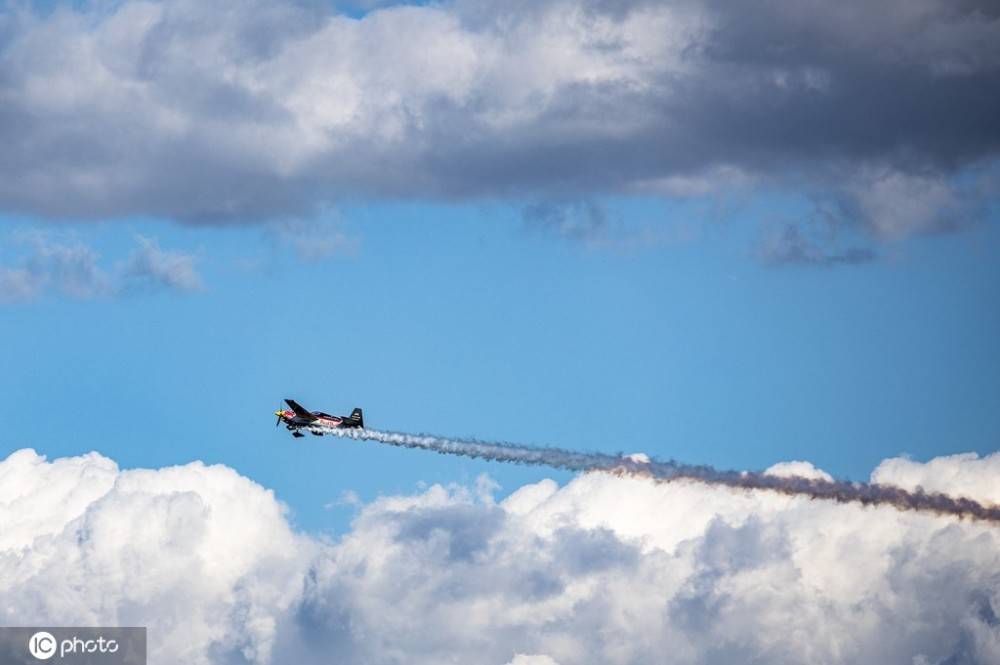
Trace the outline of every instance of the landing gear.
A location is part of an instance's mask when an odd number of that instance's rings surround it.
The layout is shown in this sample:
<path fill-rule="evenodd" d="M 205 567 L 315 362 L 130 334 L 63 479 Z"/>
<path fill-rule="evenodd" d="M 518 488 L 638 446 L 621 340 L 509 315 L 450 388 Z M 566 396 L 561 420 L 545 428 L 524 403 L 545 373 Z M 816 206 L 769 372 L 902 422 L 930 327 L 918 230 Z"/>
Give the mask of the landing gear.
<path fill-rule="evenodd" d="M 293 437 L 297 438 L 301 438 L 305 436 L 300 432 L 298 431 L 293 431 L 292 433 Z"/>

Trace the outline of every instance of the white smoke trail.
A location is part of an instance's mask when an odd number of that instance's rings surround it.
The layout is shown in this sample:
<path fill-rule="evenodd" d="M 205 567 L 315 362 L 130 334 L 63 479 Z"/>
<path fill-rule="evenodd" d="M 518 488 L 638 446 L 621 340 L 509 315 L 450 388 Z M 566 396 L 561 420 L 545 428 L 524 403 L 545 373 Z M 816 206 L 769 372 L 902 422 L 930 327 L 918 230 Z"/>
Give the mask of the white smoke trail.
<path fill-rule="evenodd" d="M 319 432 L 345 438 L 374 441 L 399 447 L 416 448 L 435 452 L 518 464 L 541 465 L 578 472 L 599 471 L 652 478 L 659 481 L 682 479 L 751 490 L 767 490 L 789 495 L 800 495 L 812 498 L 869 505 L 890 505 L 901 510 L 913 510 L 1000 523 L 1000 507 L 983 505 L 971 499 L 921 491 L 908 491 L 893 486 L 764 474 L 759 472 L 721 471 L 708 466 L 687 465 L 672 461 L 651 460 L 643 462 L 627 457 L 597 453 L 591 453 L 496 442 L 488 442 L 354 428 L 312 428 Z"/>

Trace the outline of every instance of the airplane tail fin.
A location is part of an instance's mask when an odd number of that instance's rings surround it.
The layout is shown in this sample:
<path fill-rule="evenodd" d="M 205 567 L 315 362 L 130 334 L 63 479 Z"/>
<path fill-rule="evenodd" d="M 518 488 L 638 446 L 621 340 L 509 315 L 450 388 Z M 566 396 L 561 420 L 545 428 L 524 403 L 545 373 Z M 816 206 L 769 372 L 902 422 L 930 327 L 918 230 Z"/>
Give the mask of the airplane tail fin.
<path fill-rule="evenodd" d="M 363 418 L 362 409 L 356 407 L 352 412 L 349 419 L 359 427 L 364 428 L 364 423 Z"/>

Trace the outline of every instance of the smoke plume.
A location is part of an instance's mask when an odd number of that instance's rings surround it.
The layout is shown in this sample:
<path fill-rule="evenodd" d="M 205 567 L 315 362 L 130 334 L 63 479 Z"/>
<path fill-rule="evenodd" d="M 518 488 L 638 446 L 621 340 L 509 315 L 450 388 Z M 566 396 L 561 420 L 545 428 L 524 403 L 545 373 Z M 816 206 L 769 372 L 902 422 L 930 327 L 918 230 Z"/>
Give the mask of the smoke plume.
<path fill-rule="evenodd" d="M 680 479 L 692 480 L 707 484 L 754 490 L 767 490 L 788 495 L 798 495 L 844 503 L 850 502 L 865 505 L 889 505 L 901 510 L 913 510 L 1000 523 L 1000 506 L 982 504 L 972 499 L 926 492 L 919 488 L 909 491 L 890 485 L 842 481 L 745 471 L 719 470 L 707 465 L 690 465 L 677 462 L 569 450 L 498 442 L 489 442 L 365 429 L 313 428 L 321 432 L 352 439 L 374 441 L 399 447 L 424 449 L 440 453 L 519 464 L 544 466 L 578 472 L 596 471 L 649 478 L 664 482 Z"/>

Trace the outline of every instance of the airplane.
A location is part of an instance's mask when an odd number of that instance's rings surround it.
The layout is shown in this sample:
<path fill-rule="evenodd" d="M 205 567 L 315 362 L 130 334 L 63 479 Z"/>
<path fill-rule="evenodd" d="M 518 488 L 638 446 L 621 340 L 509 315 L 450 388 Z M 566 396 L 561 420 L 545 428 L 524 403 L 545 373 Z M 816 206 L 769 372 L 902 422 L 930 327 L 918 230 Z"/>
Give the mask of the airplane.
<path fill-rule="evenodd" d="M 364 428 L 362 409 L 356 407 L 349 416 L 335 416 L 318 411 L 310 412 L 291 399 L 284 399 L 291 410 L 278 410 L 273 413 L 277 416 L 276 427 L 284 422 L 286 429 L 292 431 L 292 436 L 297 438 L 305 436 L 299 430 L 304 429 L 317 436 L 322 436 L 323 432 L 315 428 Z"/>

